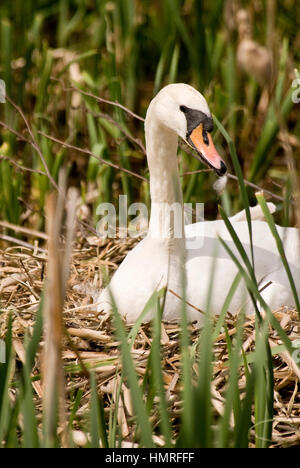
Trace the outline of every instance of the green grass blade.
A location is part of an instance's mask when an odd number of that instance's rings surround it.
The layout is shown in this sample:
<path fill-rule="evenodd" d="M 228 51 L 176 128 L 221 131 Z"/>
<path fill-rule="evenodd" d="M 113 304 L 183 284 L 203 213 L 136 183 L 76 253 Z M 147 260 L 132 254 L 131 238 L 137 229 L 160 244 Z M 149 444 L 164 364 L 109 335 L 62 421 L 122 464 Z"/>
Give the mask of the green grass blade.
<path fill-rule="evenodd" d="M 268 340 L 268 324 L 267 320 L 260 329 L 256 333 L 256 344 L 254 368 L 256 377 L 254 386 L 255 392 L 255 417 L 256 447 L 258 448 L 267 448 L 270 444 L 272 440 L 273 407 L 274 382 L 273 377 L 273 369 L 269 343 Z"/>
<path fill-rule="evenodd" d="M 230 418 L 233 411 L 235 424 L 240 416 L 241 410 L 240 394 L 238 385 L 240 356 L 242 340 L 244 317 L 244 315 L 241 311 L 238 322 L 234 349 L 231 348 L 229 360 L 230 375 L 229 378 L 228 387 L 226 393 L 224 413 L 221 419 L 219 429 L 219 447 L 228 448 L 232 437 L 230 423 Z"/>
<path fill-rule="evenodd" d="M 143 447 L 149 448 L 153 447 L 152 430 L 145 404 L 143 398 L 137 375 L 135 370 L 130 351 L 130 347 L 128 345 L 128 338 L 123 323 L 113 299 L 111 297 L 113 305 L 113 314 L 117 337 L 120 341 L 122 360 L 124 372 L 128 380 L 130 391 L 131 389 L 132 402 L 138 427 L 140 431 L 140 442 Z"/>
<path fill-rule="evenodd" d="M 275 317 L 267 304 L 261 296 L 258 290 L 257 285 L 253 283 L 252 279 L 248 275 L 246 271 L 245 271 L 237 258 L 230 248 L 223 239 L 219 238 L 221 243 L 224 247 L 233 261 L 236 265 L 239 270 L 242 277 L 249 291 L 251 291 L 254 299 L 257 301 L 267 314 L 270 323 L 277 332 L 280 338 L 283 342 L 288 352 L 292 356 L 293 352 L 293 348 L 291 343 L 288 337 L 283 329 L 280 324 Z"/>
<path fill-rule="evenodd" d="M 223 220 L 229 232 L 238 251 L 247 269 L 253 283 L 256 284 L 256 279 L 254 269 L 249 260 L 246 252 L 239 238 L 234 229 L 232 224 L 221 206 L 219 206 L 219 210 Z M 255 301 L 253 298 L 251 291 L 249 291 L 250 297 L 251 297 L 256 314 L 259 318 L 261 320 L 260 314 Z M 252 249 L 253 261 L 254 263 L 254 259 L 253 251 Z"/>
<path fill-rule="evenodd" d="M 104 414 L 103 406 L 101 401 L 98 395 L 97 388 L 96 379 L 94 373 L 91 373 L 90 381 L 91 387 L 91 411 L 90 415 L 91 421 L 91 448 L 100 448 L 100 439 L 101 441 L 101 446 L 104 448 L 108 448 L 108 441 L 107 432 Z"/>
<path fill-rule="evenodd" d="M 227 296 L 225 300 L 220 314 L 216 325 L 213 334 L 213 342 L 219 335 L 222 327 L 225 321 L 225 317 L 229 309 L 230 304 L 235 292 L 239 285 L 242 278 L 241 274 L 237 273 L 236 277 L 235 277 Z"/>
<path fill-rule="evenodd" d="M 239 185 L 241 198 L 242 200 L 243 206 L 245 210 L 248 227 L 251 252 L 252 265 L 254 268 L 254 262 L 253 239 L 252 226 L 250 210 L 249 200 L 244 180 L 243 175 L 234 144 L 231 138 L 218 119 L 214 115 L 214 120 L 219 130 L 222 134 L 228 144 L 231 157 L 235 172 L 237 176 Z"/>
<path fill-rule="evenodd" d="M 135 340 L 138 332 L 147 314 L 151 312 L 152 311 L 156 311 L 157 305 L 157 300 L 159 299 L 163 299 L 165 295 L 167 289 L 163 288 L 159 291 L 154 291 L 154 292 L 147 302 L 142 312 L 131 329 L 128 335 L 128 338 L 130 347 L 132 347 Z"/>
<path fill-rule="evenodd" d="M 10 315 L 8 320 L 7 327 L 6 337 L 5 342 L 5 362 L 0 364 L 0 440 L 2 441 L 8 429 L 9 421 L 11 414 L 11 407 L 9 399 L 9 389 L 12 377 L 11 374 L 13 367 L 12 337 L 12 316 Z"/>
<path fill-rule="evenodd" d="M 249 448 L 249 433 L 252 423 L 251 419 L 252 413 L 252 407 L 254 396 L 254 386 L 256 378 L 255 369 L 253 369 L 247 380 L 245 396 L 242 402 L 241 409 L 240 413 L 236 421 L 234 432 L 234 440 L 233 444 L 234 448 Z"/>
<path fill-rule="evenodd" d="M 279 235 L 272 215 L 270 212 L 264 197 L 262 194 L 257 193 L 256 197 L 260 205 L 265 217 L 266 221 L 268 224 L 271 232 L 274 238 L 279 253 L 283 264 L 286 271 L 293 295 L 298 313 L 300 319 L 300 303 L 295 282 L 293 278 L 289 264 L 285 254 L 284 247 L 281 239 Z"/>
<path fill-rule="evenodd" d="M 43 332 L 43 302 L 44 304 L 43 297 L 42 298 L 37 314 L 32 336 L 27 346 L 26 351 L 26 362 L 29 370 L 33 369 L 35 359 Z"/>
<path fill-rule="evenodd" d="M 153 329 L 153 340 L 151 350 L 151 361 L 153 373 L 154 380 L 156 389 L 156 393 L 159 398 L 159 405 L 161 432 L 164 438 L 165 442 L 165 447 L 171 448 L 172 444 L 172 435 L 170 423 L 170 415 L 168 410 L 168 406 L 165 393 L 164 386 L 162 370 L 160 342 L 161 340 L 161 323 L 163 310 L 160 304 L 159 298 L 157 298 L 157 311 L 154 318 Z"/>

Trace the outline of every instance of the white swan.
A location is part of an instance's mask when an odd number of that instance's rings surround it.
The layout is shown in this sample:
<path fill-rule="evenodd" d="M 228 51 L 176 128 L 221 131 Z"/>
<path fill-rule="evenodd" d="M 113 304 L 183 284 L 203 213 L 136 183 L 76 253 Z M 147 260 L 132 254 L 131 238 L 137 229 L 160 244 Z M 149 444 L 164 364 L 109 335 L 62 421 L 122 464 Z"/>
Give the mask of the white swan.
<path fill-rule="evenodd" d="M 178 135 L 193 146 L 202 160 L 220 175 L 226 173 L 226 166 L 214 147 L 211 136 L 213 121 L 206 101 L 202 95 L 189 85 L 183 84 L 172 84 L 162 89 L 151 103 L 147 112 L 145 127 L 148 165 L 150 173 L 151 213 L 148 234 L 126 257 L 112 278 L 108 287 L 100 293 L 97 302 L 99 311 L 109 312 L 111 308 L 111 292 L 121 315 L 130 323 L 134 323 L 140 315 L 145 305 L 155 290 L 167 286 L 168 290 L 165 303 L 163 319 L 167 321 L 179 321 L 181 316 L 183 272 L 186 278 L 186 290 L 185 299 L 188 304 L 187 309 L 189 320 L 201 323 L 204 315 L 196 309 L 205 310 L 207 303 L 207 295 L 210 286 L 212 265 L 215 258 L 211 300 L 211 311 L 215 314 L 219 314 L 237 272 L 237 268 L 217 239 L 218 234 L 226 241 L 234 252 L 238 254 L 223 221 L 208 221 L 185 226 L 181 234 L 176 236 L 175 229 L 182 227 L 182 220 L 176 226 L 167 212 L 171 206 L 182 211 L 182 194 L 179 177 L 177 159 Z M 254 220 L 263 218 L 259 208 L 255 207 L 252 211 L 255 267 L 256 277 L 261 288 L 272 282 L 261 294 L 273 310 L 284 305 L 294 305 L 293 296 L 274 241 L 266 222 Z M 278 226 L 278 230 L 286 246 L 286 253 L 300 293 L 299 248 L 300 250 L 298 231 L 293 228 L 284 229 Z M 241 281 L 229 307 L 230 312 L 235 313 L 244 305 L 247 313 L 253 313 L 253 307 L 247 297 L 244 285 Z M 241 242 L 249 253 L 249 234 L 243 211 L 231 219 Z M 150 311 L 145 321 L 152 319 Z"/>

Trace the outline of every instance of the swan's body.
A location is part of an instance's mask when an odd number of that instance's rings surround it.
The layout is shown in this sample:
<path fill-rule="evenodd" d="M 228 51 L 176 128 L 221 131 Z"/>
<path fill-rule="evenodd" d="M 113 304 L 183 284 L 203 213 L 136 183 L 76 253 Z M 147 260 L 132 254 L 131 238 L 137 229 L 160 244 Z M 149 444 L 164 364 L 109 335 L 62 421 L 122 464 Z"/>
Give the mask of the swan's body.
<path fill-rule="evenodd" d="M 177 84 L 167 86 L 156 97 L 149 106 L 145 123 L 147 154 L 150 173 L 150 186 L 152 207 L 148 234 L 126 257 L 113 277 L 108 287 L 98 297 L 98 308 L 106 313 L 110 311 L 112 295 L 120 313 L 128 323 L 134 323 L 140 315 L 153 292 L 167 286 L 168 290 L 165 303 L 163 319 L 167 321 L 179 321 L 181 316 L 183 291 L 183 277 L 186 282 L 185 299 L 188 304 L 187 309 L 189 320 L 201 322 L 203 315 L 196 309 L 205 310 L 212 276 L 212 268 L 214 269 L 211 299 L 211 311 L 215 314 L 220 313 L 226 297 L 238 271 L 234 263 L 228 256 L 218 240 L 219 234 L 239 256 L 223 221 L 215 221 L 203 222 L 182 227 L 182 234 L 178 236 L 175 226 L 165 214 L 170 206 L 182 206 L 182 197 L 176 156 L 178 135 L 188 141 L 218 174 L 224 174 L 226 167 L 214 147 L 210 136 L 212 121 L 207 104 L 202 95 L 188 85 Z M 253 221 L 253 231 L 255 270 L 258 283 L 262 287 L 272 281 L 262 294 L 273 310 L 283 305 L 294 305 L 292 293 L 274 241 L 266 222 Z M 291 266 L 296 285 L 300 285 L 299 239 L 297 230 L 292 228 L 285 229 L 278 227 L 278 231 L 286 246 L 286 254 Z M 236 291 L 229 308 L 232 313 L 236 313 L 243 306 L 247 314 L 253 311 L 242 281 Z M 231 219 L 240 240 L 249 254 L 250 253 L 248 228 L 243 211 Z M 253 208 L 252 219 L 262 219 L 262 214 L 258 208 Z M 151 311 L 144 320 L 151 320 Z"/>

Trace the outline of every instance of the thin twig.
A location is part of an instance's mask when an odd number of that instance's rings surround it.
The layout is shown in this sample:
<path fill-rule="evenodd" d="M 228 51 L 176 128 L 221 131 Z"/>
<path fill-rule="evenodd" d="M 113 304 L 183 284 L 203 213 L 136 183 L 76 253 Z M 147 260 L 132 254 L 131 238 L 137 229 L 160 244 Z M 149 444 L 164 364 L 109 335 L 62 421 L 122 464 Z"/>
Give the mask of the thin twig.
<path fill-rule="evenodd" d="M 19 114 L 23 120 L 26 126 L 28 131 L 31 138 L 31 146 L 35 149 L 39 156 L 42 162 L 48 177 L 51 183 L 55 189 L 59 192 L 59 188 L 56 183 L 52 176 L 45 159 L 39 146 L 37 143 L 29 123 L 21 108 L 8 96 L 6 96 L 7 101 L 10 103 Z"/>
<path fill-rule="evenodd" d="M 284 201 L 284 198 L 278 195 L 277 195 L 270 191 L 260 187 L 257 185 L 244 179 L 244 183 L 250 187 L 255 189 L 256 190 L 264 193 L 270 196 L 275 199 L 279 200 L 280 201 Z M 238 179 L 235 175 L 228 173 L 228 178 L 238 181 Z"/>
<path fill-rule="evenodd" d="M 95 95 L 89 92 L 84 91 L 77 87 L 73 86 L 65 87 L 63 80 L 55 78 L 56 77 L 50 77 L 52 81 L 57 81 L 61 83 L 63 88 L 63 91 L 68 92 L 73 92 L 75 91 L 86 96 L 96 100 L 98 102 L 107 104 L 118 108 L 122 110 L 132 117 L 140 121 L 144 122 L 145 120 L 143 118 L 131 111 L 123 105 L 116 101 L 111 101 L 101 97 Z"/>
<path fill-rule="evenodd" d="M 0 125 L 2 126 L 14 134 L 21 140 L 30 144 L 38 153 L 45 167 L 46 173 L 40 173 L 43 175 L 47 175 L 53 186 L 58 190 L 58 186 L 52 177 L 39 147 L 37 144 L 27 119 L 21 109 L 8 97 L 8 100 L 22 117 L 32 139 L 30 140 L 26 138 L 3 122 L 0 120 Z M 76 151 L 87 154 L 95 158 L 100 162 L 122 172 L 124 172 L 145 182 L 150 182 L 145 177 L 130 170 L 122 167 L 107 160 L 102 159 L 92 152 L 87 149 L 80 148 L 53 137 L 43 132 L 39 131 L 39 134 L 63 146 Z M 74 86 L 66 88 L 63 81 L 52 77 L 51 79 L 61 83 L 64 91 L 68 92 L 72 91 L 72 92 L 76 91 L 94 99 L 98 102 L 104 103 L 119 108 L 132 117 L 140 121 L 145 122 L 143 118 L 131 111 L 123 105 L 115 101 L 111 101 L 82 90 Z M 126 132 L 116 121 L 106 114 L 102 113 L 96 114 L 91 114 L 108 119 L 121 130 L 127 138 L 139 146 L 142 153 L 146 155 L 146 150 L 140 140 L 136 139 Z M 262 192 L 279 201 L 284 201 L 284 197 L 275 194 L 269 190 L 260 187 L 245 179 L 244 180 L 245 184 L 254 189 Z M 193 151 L 180 141 L 179 144 L 180 148 L 188 154 L 194 156 Z M 204 170 L 186 172 L 181 175 L 191 175 L 210 170 L 204 169 Z M 228 177 L 233 180 L 238 181 L 238 179 L 235 175 L 228 173 Z M 34 171 L 28 168 L 19 167 L 25 170 Z M 291 200 L 291 203 L 295 204 L 295 200 Z"/>
<path fill-rule="evenodd" d="M 1 221 L 0 219 L 0 227 L 11 230 L 15 232 L 19 232 L 25 234 L 29 237 L 40 238 L 44 240 L 48 240 L 48 235 L 44 233 L 34 230 L 26 228 L 21 226 L 15 225 L 6 221 Z"/>
<path fill-rule="evenodd" d="M 129 133 L 114 119 L 108 114 L 104 113 L 95 113 L 87 109 L 87 112 L 92 115 L 96 118 L 102 118 L 110 122 L 123 133 L 125 137 L 139 147 L 143 154 L 146 155 L 146 149 L 140 140 L 141 139 L 135 138 Z"/>
<path fill-rule="evenodd" d="M 38 133 L 46 138 L 47 138 L 67 148 L 72 149 L 79 152 L 87 154 L 95 158 L 100 162 L 120 171 L 128 173 L 128 174 L 147 182 L 149 181 L 144 177 L 134 172 L 122 167 L 107 160 L 105 160 L 101 158 L 94 153 L 87 149 L 80 148 L 53 137 L 43 132 L 39 131 Z"/>
<path fill-rule="evenodd" d="M 14 129 L 8 125 L 4 122 L 0 120 L 0 124 L 3 128 L 7 129 L 10 133 L 14 134 L 19 140 L 27 143 L 31 145 L 32 144 L 31 140 L 25 137 L 25 136 L 18 132 Z"/>
<path fill-rule="evenodd" d="M 33 173 L 44 176 L 46 176 L 48 175 L 44 172 L 30 168 L 20 165 L 17 163 L 11 158 L 6 156 L 0 155 L 0 160 L 4 160 L 9 162 L 10 164 L 14 166 L 18 169 L 22 171 L 27 172 Z"/>
<path fill-rule="evenodd" d="M 42 253 L 46 253 L 46 250 L 45 250 L 40 247 L 36 247 L 26 242 L 7 235 L 4 235 L 0 234 L 0 240 L 2 240 L 9 243 L 15 244 L 20 247 L 21 247 L 34 251 L 36 250 Z"/>
<path fill-rule="evenodd" d="M 199 174 L 202 173 L 213 172 L 213 169 L 202 169 L 200 170 L 184 172 L 181 174 L 180 175 L 181 177 L 189 175 Z"/>
<path fill-rule="evenodd" d="M 198 312 L 205 315 L 205 312 L 198 308 L 192 304 L 185 300 L 179 295 L 174 291 L 170 289 L 168 289 L 169 292 L 179 299 L 192 308 Z"/>

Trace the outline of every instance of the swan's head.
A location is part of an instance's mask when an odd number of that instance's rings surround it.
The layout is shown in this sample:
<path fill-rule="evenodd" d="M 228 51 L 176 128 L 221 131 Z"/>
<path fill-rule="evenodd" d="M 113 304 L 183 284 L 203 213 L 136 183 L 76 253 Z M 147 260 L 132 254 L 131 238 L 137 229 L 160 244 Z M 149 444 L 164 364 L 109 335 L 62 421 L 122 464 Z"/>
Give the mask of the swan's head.
<path fill-rule="evenodd" d="M 214 124 L 211 114 L 206 101 L 203 95 L 187 84 L 178 83 L 169 85 L 163 88 L 152 101 L 147 112 L 146 126 L 153 116 L 164 126 L 176 133 L 195 150 L 199 158 L 203 162 L 210 167 L 219 175 L 224 175 L 227 170 L 226 165 L 217 151 L 212 140 L 211 134 Z"/>

